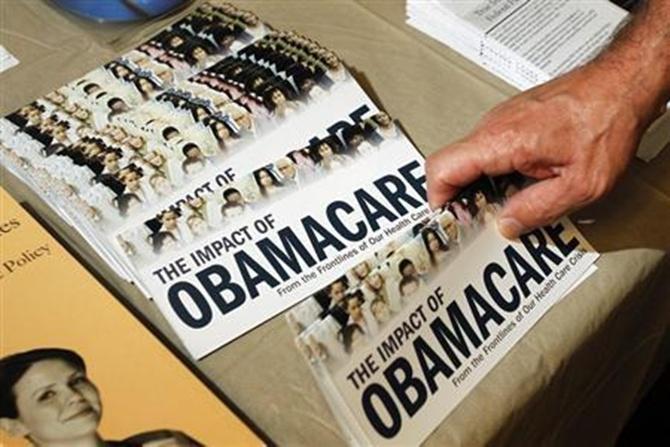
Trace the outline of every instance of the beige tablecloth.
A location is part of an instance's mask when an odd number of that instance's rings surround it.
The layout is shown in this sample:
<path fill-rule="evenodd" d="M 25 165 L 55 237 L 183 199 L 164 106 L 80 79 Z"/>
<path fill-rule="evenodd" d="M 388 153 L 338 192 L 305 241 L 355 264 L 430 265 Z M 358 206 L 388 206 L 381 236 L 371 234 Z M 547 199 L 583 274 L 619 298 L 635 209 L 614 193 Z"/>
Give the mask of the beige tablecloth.
<path fill-rule="evenodd" d="M 595 219 L 595 223 L 579 227 L 602 254 L 598 272 L 552 309 L 491 372 L 426 441 L 427 445 L 471 446 L 482 445 L 611 445 L 636 403 L 667 360 L 670 349 L 667 332 L 670 315 L 668 267 L 665 252 L 670 246 L 670 151 L 666 150 L 651 165 L 635 161 L 626 177 L 608 199 L 577 214 L 576 219 Z M 338 51 L 373 97 L 400 122 L 420 149 L 426 154 L 463 135 L 486 110 L 515 91 L 438 43 L 405 26 L 402 0 L 324 1 L 278 0 L 240 2 L 280 29 L 295 29 Z M 280 316 L 195 365 L 236 403 L 261 429 L 280 445 L 339 445 L 345 442 L 303 359 L 295 349 L 287 326 Z M 56 10 L 49 2 L 38 0 L 0 0 L 0 42 L 21 61 L 19 65 L 0 75 L 0 113 L 5 114 L 104 63 L 177 17 L 166 18 L 151 23 L 109 26 L 96 25 Z M 181 345 L 153 305 L 144 299 L 134 287 L 117 279 L 76 233 L 56 218 L 37 197 L 4 171 L 2 184 L 19 199 L 27 201 L 119 297 L 139 311 L 181 350 Z"/>

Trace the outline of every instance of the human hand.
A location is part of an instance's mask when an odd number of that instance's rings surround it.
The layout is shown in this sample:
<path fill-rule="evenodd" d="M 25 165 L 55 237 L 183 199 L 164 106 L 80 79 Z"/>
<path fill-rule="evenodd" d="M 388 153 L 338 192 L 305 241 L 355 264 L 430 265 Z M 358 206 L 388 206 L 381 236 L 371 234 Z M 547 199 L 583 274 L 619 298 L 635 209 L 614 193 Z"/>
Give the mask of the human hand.
<path fill-rule="evenodd" d="M 514 238 L 526 231 L 552 222 L 564 214 L 584 206 L 604 196 L 621 176 L 632 157 L 646 128 L 657 114 L 649 112 L 648 105 L 631 97 L 629 88 L 608 70 L 604 70 L 594 64 L 582 68 L 519 95 L 499 105 L 486 114 L 469 135 L 429 156 L 426 163 L 428 198 L 431 207 L 438 208 L 455 195 L 459 189 L 474 181 L 483 174 L 494 176 L 516 171 L 538 181 L 520 191 L 508 200 L 498 217 L 498 228 L 505 237 Z"/>

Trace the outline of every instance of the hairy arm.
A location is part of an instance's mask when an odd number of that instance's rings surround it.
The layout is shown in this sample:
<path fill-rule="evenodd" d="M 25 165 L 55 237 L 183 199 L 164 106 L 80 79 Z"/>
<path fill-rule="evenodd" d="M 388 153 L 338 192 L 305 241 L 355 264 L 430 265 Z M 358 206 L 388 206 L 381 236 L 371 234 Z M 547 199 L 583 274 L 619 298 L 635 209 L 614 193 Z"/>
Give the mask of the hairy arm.
<path fill-rule="evenodd" d="M 515 195 L 507 203 L 497 219 L 500 230 L 506 237 L 515 237 L 527 230 L 549 223 L 566 213 L 584 206 L 602 197 L 612 188 L 631 160 L 645 130 L 665 109 L 665 105 L 670 99 L 670 0 L 648 0 L 605 52 L 591 62 L 563 76 L 521 94 L 501 104 L 486 114 L 469 135 L 431 155 L 426 164 L 429 202 L 435 209 L 452 197 L 458 190 L 483 174 L 496 175 L 517 171 L 538 181 Z"/>

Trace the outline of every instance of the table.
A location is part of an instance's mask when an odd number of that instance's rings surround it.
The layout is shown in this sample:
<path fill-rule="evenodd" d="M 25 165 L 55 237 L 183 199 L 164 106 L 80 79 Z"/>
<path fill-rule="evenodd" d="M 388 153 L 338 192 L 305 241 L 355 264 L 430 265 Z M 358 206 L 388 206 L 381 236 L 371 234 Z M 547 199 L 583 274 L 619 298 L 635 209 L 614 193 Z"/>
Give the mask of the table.
<path fill-rule="evenodd" d="M 557 305 L 509 353 L 426 441 L 426 445 L 472 446 L 481 445 L 611 445 L 632 410 L 670 357 L 670 310 L 667 250 L 670 246 L 670 149 L 649 164 L 635 160 L 622 182 L 607 199 L 574 215 L 575 220 L 595 220 L 594 224 L 578 226 L 603 256 L 598 262 L 599 271 Z M 425 155 L 464 134 L 486 110 L 514 93 L 513 89 L 435 41 L 404 25 L 404 3 L 400 0 L 286 0 L 240 2 L 280 29 L 295 29 L 338 51 L 370 94 L 401 124 Z M 282 315 L 194 365 L 279 445 L 341 445 L 345 441 L 302 357 L 295 348 Z M 0 113 L 5 114 L 104 63 L 188 11 L 149 23 L 105 26 L 92 24 L 55 9 L 50 3 L 39 0 L 0 0 L 0 42 L 22 62 L 0 76 Z M 17 198 L 27 202 L 115 294 L 179 349 L 185 352 L 161 315 L 133 286 L 118 279 L 75 232 L 64 224 L 30 191 L 4 171 L 1 183 Z"/>

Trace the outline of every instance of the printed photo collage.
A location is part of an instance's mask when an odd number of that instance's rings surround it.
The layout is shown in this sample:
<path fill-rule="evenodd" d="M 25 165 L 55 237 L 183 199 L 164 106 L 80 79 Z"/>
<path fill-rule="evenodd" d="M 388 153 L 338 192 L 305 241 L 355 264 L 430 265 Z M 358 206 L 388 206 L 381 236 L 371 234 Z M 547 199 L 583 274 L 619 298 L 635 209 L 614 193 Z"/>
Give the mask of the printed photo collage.
<path fill-rule="evenodd" d="M 258 48 L 250 48 L 244 60 L 231 55 L 214 65 L 208 75 L 185 80 L 172 85 L 160 80 L 161 73 L 141 68 L 153 53 L 145 49 L 147 55 L 137 58 L 138 50 L 86 75 L 81 79 L 10 115 L 2 127 L 2 139 L 8 147 L 32 147 L 26 140 L 37 140 L 42 147 L 20 154 L 30 167 L 40 163 L 58 183 L 65 182 L 94 221 L 113 224 L 176 190 L 196 174 L 230 154 L 230 149 L 257 135 L 262 127 L 274 126 L 300 108 L 310 97 L 301 94 L 292 84 L 308 79 L 332 85 L 337 76 L 315 68 L 318 56 L 328 61 L 334 54 L 293 33 L 278 33 Z M 183 29 L 184 19 L 151 41 L 178 48 L 182 33 L 174 37 L 170 32 Z M 291 53 L 298 62 L 276 65 L 272 59 L 281 59 L 282 53 L 272 53 L 292 46 L 307 46 L 314 54 L 296 50 Z M 28 115 L 33 122 L 27 124 Z M 338 60 L 340 70 L 345 70 Z"/>
<path fill-rule="evenodd" d="M 116 223 L 119 217 L 127 216 L 132 202 L 163 194 L 172 186 L 159 175 L 168 160 L 165 142 L 134 127 L 124 127 L 122 117 L 131 115 L 146 106 L 152 98 L 187 76 L 170 65 L 157 59 L 163 54 L 184 55 L 188 49 L 204 45 L 213 59 L 204 60 L 190 66 L 192 73 L 230 53 L 229 48 L 206 45 L 198 33 L 206 33 L 212 29 L 228 29 L 228 33 L 240 41 L 254 38 L 244 25 L 244 19 L 254 23 L 262 32 L 265 28 L 252 13 L 226 5 L 217 5 L 217 14 L 206 14 L 208 4 L 204 4 L 193 13 L 160 33 L 135 51 L 91 72 L 79 79 L 12 113 L 0 122 L 0 138 L 4 147 L 16 152 L 9 155 L 28 171 L 39 169 L 48 173 L 52 181 L 44 185 L 47 190 L 69 190 L 68 202 L 77 201 L 89 217 L 96 221 Z M 177 133 L 168 129 L 164 136 L 173 136 Z"/>
<path fill-rule="evenodd" d="M 156 260 L 173 249 L 180 248 L 196 242 L 235 223 L 238 217 L 250 212 L 258 212 L 268 205 L 282 198 L 297 192 L 358 161 L 368 155 L 384 148 L 384 144 L 397 139 L 402 133 L 387 113 L 379 112 L 357 122 L 348 117 L 341 119 L 337 129 L 326 132 L 328 136 L 312 140 L 309 145 L 290 151 L 275 161 L 259 167 L 228 184 L 224 183 L 210 191 L 203 192 L 195 191 L 177 200 L 176 204 L 162 210 L 150 219 L 117 235 L 117 242 L 133 264 L 138 267 Z"/>
<path fill-rule="evenodd" d="M 115 60 L 21 108 L 0 121 L 0 147 L 7 168 L 47 199 L 59 216 L 78 230 L 121 276 L 143 288 L 132 267 L 116 250 L 109 234 L 143 212 L 157 212 L 185 195 L 184 190 L 225 162 L 275 129 L 288 128 L 288 120 L 309 110 L 308 103 L 318 102 L 351 78 L 343 64 L 334 52 L 297 33 L 273 30 L 253 13 L 219 1 L 203 2 L 195 11 Z M 333 166 L 342 157 L 334 153 Z M 133 252 L 128 244 L 125 251 Z"/>
<path fill-rule="evenodd" d="M 394 316 L 411 303 L 417 292 L 450 263 L 476 238 L 487 222 L 492 221 L 505 200 L 520 189 L 524 181 L 522 176 L 508 175 L 495 178 L 482 178 L 460 193 L 440 210 L 433 213 L 389 242 L 370 258 L 356 265 L 339 278 L 291 309 L 286 314 L 286 320 L 294 335 L 296 346 L 310 364 L 321 364 L 329 371 L 334 371 L 346 363 L 348 358 L 392 322 Z"/>

